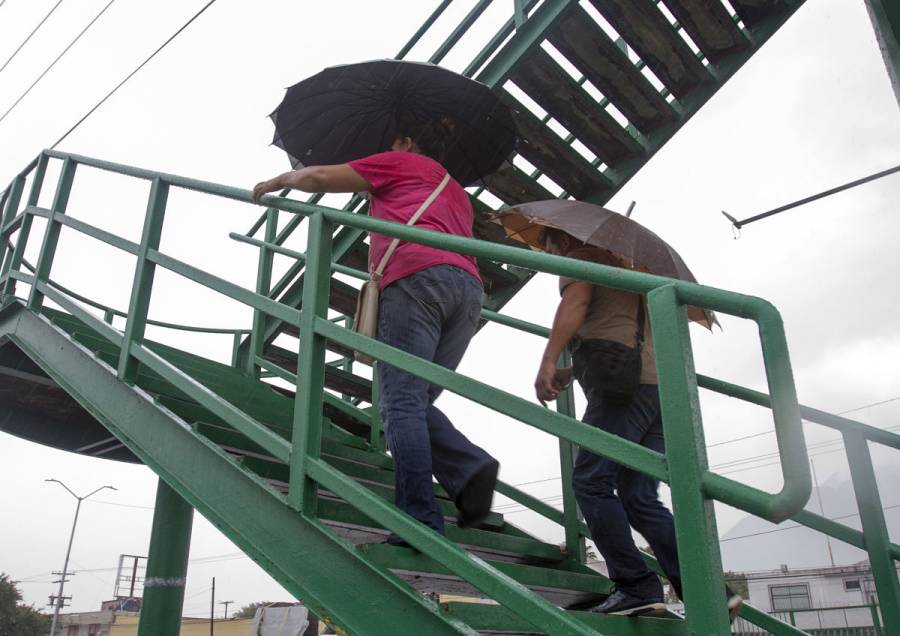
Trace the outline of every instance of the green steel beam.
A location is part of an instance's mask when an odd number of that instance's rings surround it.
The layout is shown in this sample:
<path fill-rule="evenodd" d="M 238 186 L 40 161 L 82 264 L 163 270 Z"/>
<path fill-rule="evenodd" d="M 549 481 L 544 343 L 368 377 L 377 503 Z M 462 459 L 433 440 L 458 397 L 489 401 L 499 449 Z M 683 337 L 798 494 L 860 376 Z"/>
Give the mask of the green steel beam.
<path fill-rule="evenodd" d="M 146 571 L 143 586 L 142 602 L 137 636 L 177 636 L 180 632 L 194 509 L 160 478 L 158 484 Z"/>
<path fill-rule="evenodd" d="M 571 5 L 576 4 L 575 0 L 546 0 L 521 27 L 517 28 L 515 33 L 509 41 L 477 75 L 477 80 L 491 87 L 499 87 L 504 83 L 515 66 L 523 56 L 542 42 L 548 30 L 553 27 Z"/>
<path fill-rule="evenodd" d="M 894 0 L 866 0 L 866 5 L 887 70 L 897 100 L 900 104 L 900 4 Z"/>
<path fill-rule="evenodd" d="M 429 16 L 409 40 L 401 49 L 394 58 L 399 60 L 403 59 L 415 45 L 419 42 L 421 38 L 428 30 L 439 18 L 450 4 L 453 0 L 442 0 L 438 6 Z"/>

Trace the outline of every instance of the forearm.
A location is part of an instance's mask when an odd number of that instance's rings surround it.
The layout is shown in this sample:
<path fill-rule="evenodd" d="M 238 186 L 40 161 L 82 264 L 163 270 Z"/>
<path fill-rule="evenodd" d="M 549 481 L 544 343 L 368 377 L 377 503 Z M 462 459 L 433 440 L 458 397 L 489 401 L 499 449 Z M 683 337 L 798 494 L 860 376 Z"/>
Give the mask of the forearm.
<path fill-rule="evenodd" d="M 319 166 L 311 166 L 283 173 L 272 180 L 274 185 L 279 189 L 288 188 L 298 190 L 309 193 L 314 193 L 327 192 L 328 182 Z"/>
<path fill-rule="evenodd" d="M 555 364 L 567 344 L 576 334 L 578 330 L 584 322 L 587 310 L 587 306 L 583 304 L 570 304 L 562 302 L 556 313 L 551 331 L 543 356 L 544 361 L 551 361 Z"/>

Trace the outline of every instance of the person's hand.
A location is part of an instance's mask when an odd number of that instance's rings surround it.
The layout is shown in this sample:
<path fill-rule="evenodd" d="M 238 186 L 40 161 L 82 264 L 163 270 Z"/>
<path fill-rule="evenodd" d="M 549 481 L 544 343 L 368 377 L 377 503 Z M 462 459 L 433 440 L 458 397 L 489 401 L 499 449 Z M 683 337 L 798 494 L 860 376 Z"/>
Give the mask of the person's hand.
<path fill-rule="evenodd" d="M 263 195 L 280 189 L 281 188 L 277 178 L 258 183 L 253 189 L 252 199 L 254 203 L 259 203 L 260 199 Z"/>
<path fill-rule="evenodd" d="M 560 390 L 567 388 L 571 385 L 573 378 L 573 367 L 569 367 L 561 368 L 557 368 L 554 378 L 555 386 Z"/>
<path fill-rule="evenodd" d="M 553 361 L 544 359 L 541 363 L 536 380 L 534 384 L 537 398 L 545 407 L 547 401 L 555 400 L 558 396 L 559 390 L 556 385 L 556 375 L 557 369 Z"/>

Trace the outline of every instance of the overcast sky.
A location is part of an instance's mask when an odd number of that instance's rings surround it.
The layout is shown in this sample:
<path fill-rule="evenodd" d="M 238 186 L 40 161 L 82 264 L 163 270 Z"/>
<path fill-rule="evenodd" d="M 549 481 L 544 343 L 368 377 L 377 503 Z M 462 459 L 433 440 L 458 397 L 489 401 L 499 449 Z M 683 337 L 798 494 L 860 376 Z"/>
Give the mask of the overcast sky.
<path fill-rule="evenodd" d="M 896 331 L 898 252 L 900 176 L 894 176 L 750 226 L 735 241 L 720 209 L 742 218 L 899 163 L 899 112 L 862 0 L 810 1 L 608 204 L 618 211 L 637 200 L 634 216 L 678 249 L 701 282 L 770 299 L 783 312 L 800 401 L 830 411 L 842 411 L 900 396 L 900 334 Z M 416 1 L 238 2 L 223 0 L 214 5 L 59 147 L 73 152 L 246 188 L 289 167 L 284 153 L 269 145 L 273 129 L 267 117 L 288 86 L 328 65 L 393 56 L 435 4 Z M 45 477 L 60 478 L 81 494 L 105 483 L 119 487 L 84 504 L 72 558 L 77 574 L 67 589 L 78 612 L 94 609 L 112 595 L 117 555 L 146 553 L 156 481 L 148 469 L 58 452 L 0 433 L 0 569 L 21 580 L 26 600 L 42 606 L 53 589 L 49 571 L 61 568 L 75 501 Z M 205 2 L 155 3 L 119 0 L 0 126 L 0 183 L 4 184 L 43 148 L 47 147 Z M 251 288 L 255 277 L 256 252 L 227 238 L 229 231 L 246 231 L 260 209 L 174 191 L 166 222 L 162 250 Z M 286 600 L 290 596 L 203 519 L 196 519 L 184 613 L 199 616 L 208 611 L 210 578 L 215 575 L 219 600 L 235 600 L 234 608 L 255 600 Z M 556 440 L 449 395 L 440 401 L 459 427 L 502 460 L 502 479 L 515 484 L 558 476 Z M 133 263 L 115 252 L 64 233 L 53 274 L 57 280 L 110 305 L 126 307 Z M 478 335 L 460 371 L 529 398 L 542 341 L 490 325 Z M 147 185 L 80 169 L 70 209 L 77 217 L 133 239 L 139 238 Z M 0 76 L 0 114 L 10 105 L 107 0 L 65 2 Z M 754 325 L 723 316 L 724 333 L 693 330 L 697 371 L 757 388 L 765 387 Z M 220 326 L 248 326 L 250 314 L 236 305 L 165 274 L 158 275 L 151 312 L 156 319 Z M 713 444 L 772 429 L 766 411 L 704 394 L 703 403 L 707 442 Z M 0 59 L 6 59 L 55 2 L 51 0 L 8 0 L 0 9 Z M 549 325 L 557 297 L 555 279 L 539 275 L 505 308 L 509 314 Z M 710 448 L 712 466 L 765 455 L 776 449 L 772 434 Z M 720 468 L 738 480 L 775 491 L 780 487 L 780 471 L 762 459 Z M 486 14 L 485 27 L 455 49 L 446 64 L 459 71 L 513 3 L 500 1 Z M 227 338 L 184 337 L 155 329 L 149 336 L 222 359 L 228 354 Z M 899 425 L 900 401 L 855 411 L 856 418 L 881 428 Z M 423 60 L 473 2 L 460 1 L 412 57 Z M 814 460 L 821 480 L 846 471 L 840 446 L 826 446 Z M 509 507 L 509 519 L 554 542 L 563 538 L 560 529 Z M 558 495 L 558 480 L 524 487 L 541 498 Z M 720 507 L 719 530 L 724 534 L 744 514 Z M 810 443 L 835 437 L 807 425 Z M 882 486 L 884 504 L 897 503 L 896 494 Z M 302 232 L 290 244 L 303 248 Z M 876 451 L 878 461 L 897 461 Z"/>

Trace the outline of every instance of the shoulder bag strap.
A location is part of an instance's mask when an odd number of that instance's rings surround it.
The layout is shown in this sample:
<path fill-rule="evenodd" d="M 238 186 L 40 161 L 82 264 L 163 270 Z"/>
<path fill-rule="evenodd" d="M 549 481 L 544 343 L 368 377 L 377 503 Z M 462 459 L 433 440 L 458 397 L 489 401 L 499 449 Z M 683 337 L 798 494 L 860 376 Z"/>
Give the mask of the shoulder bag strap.
<path fill-rule="evenodd" d="M 447 172 L 443 179 L 438 185 L 430 194 L 408 221 L 406 225 L 413 226 L 417 222 L 422 215 L 440 194 L 450 180 L 450 176 Z M 379 280 L 390 258 L 400 243 L 400 239 L 395 238 L 389 245 L 376 269 L 371 275 L 373 280 Z"/>

